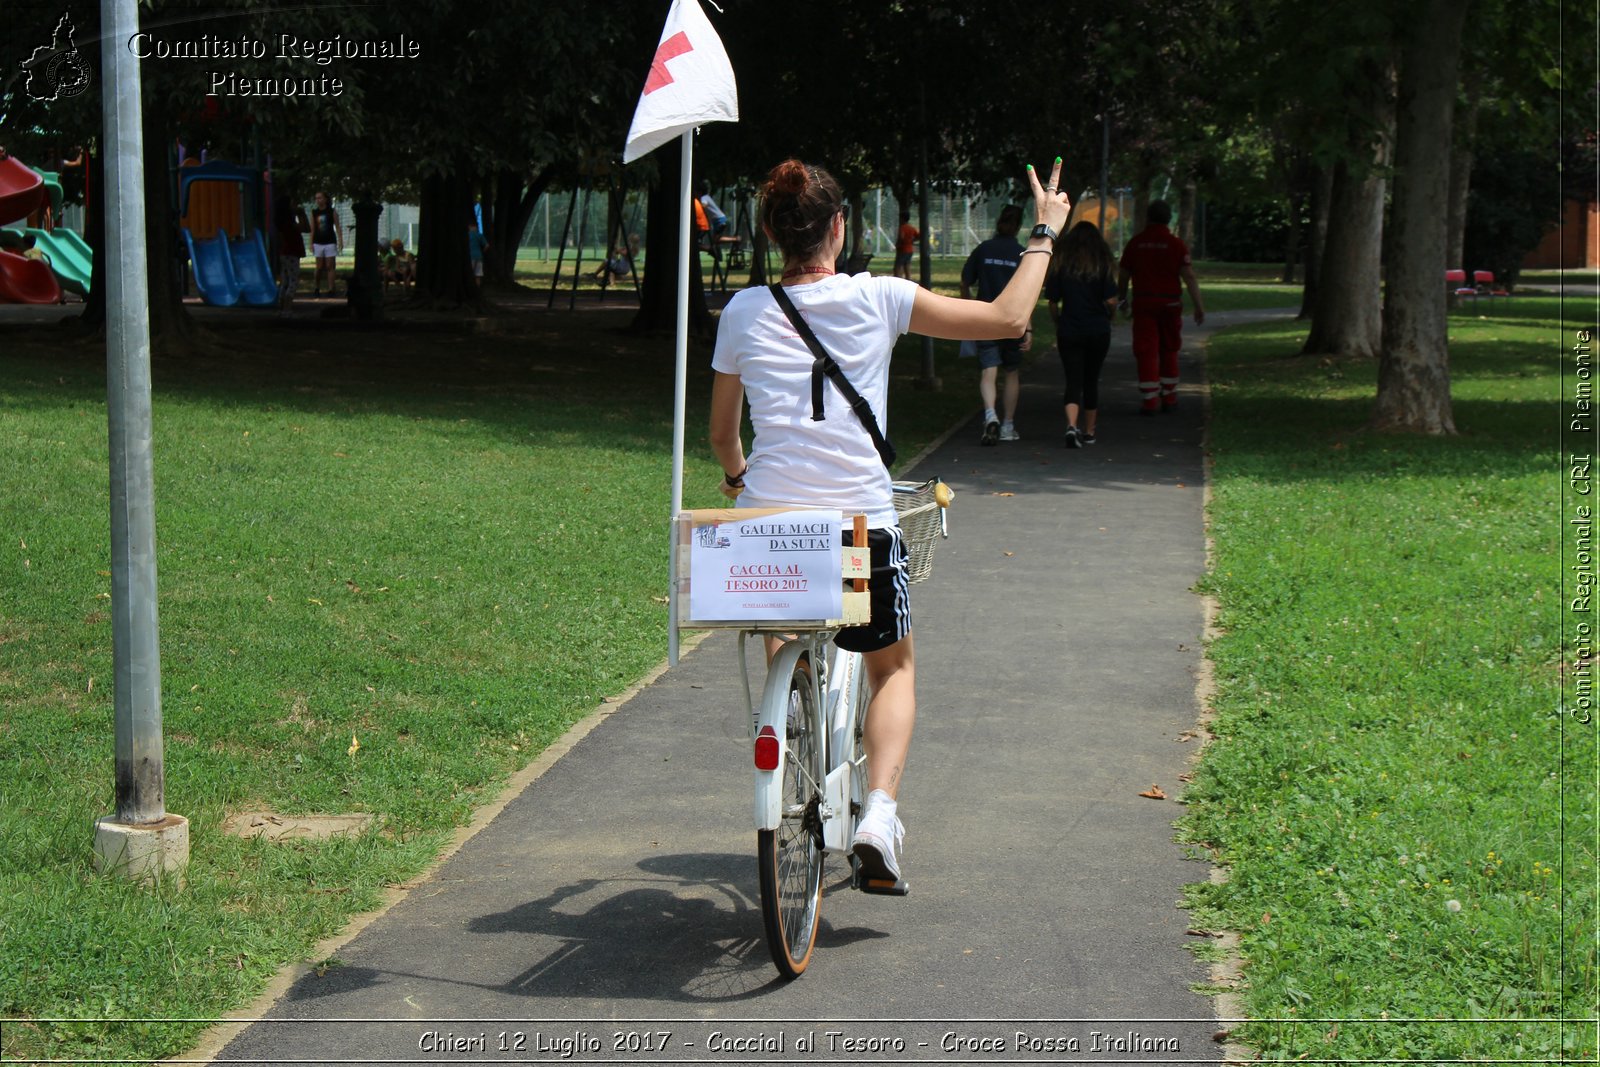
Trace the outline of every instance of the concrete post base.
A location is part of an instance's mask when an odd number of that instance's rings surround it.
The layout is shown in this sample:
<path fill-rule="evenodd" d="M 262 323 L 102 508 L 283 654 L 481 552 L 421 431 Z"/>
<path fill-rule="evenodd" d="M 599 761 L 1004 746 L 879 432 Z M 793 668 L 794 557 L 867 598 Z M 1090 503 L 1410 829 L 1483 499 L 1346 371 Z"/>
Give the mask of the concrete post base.
<path fill-rule="evenodd" d="M 159 822 L 139 825 L 121 824 L 110 816 L 97 820 L 94 846 L 96 871 L 137 881 L 152 882 L 169 875 L 181 875 L 189 859 L 189 825 L 185 817 L 169 814 Z"/>

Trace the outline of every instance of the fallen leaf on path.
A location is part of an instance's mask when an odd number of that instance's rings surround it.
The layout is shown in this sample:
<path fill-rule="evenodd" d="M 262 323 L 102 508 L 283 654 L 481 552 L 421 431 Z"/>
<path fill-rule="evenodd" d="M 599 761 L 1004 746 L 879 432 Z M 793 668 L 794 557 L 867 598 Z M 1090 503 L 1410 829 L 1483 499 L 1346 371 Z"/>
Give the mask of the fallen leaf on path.
<path fill-rule="evenodd" d="M 990 494 L 1001 497 L 1014 497 L 1016 493 L 1009 491 L 995 491 Z"/>
<path fill-rule="evenodd" d="M 1185 931 L 1187 936 L 1217 938 L 1223 936 L 1220 932 L 1196 928 L 1190 928 Z"/>
<path fill-rule="evenodd" d="M 1014 556 L 1014 553 L 1010 551 L 1003 551 L 1003 555 L 1006 557 L 1010 557 Z"/>
<path fill-rule="evenodd" d="M 1158 784 L 1152 784 L 1149 790 L 1141 792 L 1138 795 L 1142 797 L 1154 799 L 1167 799 L 1166 795 Z"/>

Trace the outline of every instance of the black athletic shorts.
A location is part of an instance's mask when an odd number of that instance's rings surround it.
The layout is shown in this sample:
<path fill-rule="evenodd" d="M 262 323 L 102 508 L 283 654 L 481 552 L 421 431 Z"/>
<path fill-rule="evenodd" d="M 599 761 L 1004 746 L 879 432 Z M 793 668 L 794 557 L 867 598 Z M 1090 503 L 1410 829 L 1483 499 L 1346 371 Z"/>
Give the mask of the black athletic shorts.
<path fill-rule="evenodd" d="M 911 634 L 911 620 L 908 584 L 908 558 L 900 527 L 874 528 L 868 531 L 871 571 L 869 581 L 871 620 L 868 624 L 847 627 L 840 630 L 834 640 L 839 647 L 856 652 L 871 652 L 885 648 Z M 852 531 L 846 528 L 843 532 L 844 545 L 854 545 Z"/>

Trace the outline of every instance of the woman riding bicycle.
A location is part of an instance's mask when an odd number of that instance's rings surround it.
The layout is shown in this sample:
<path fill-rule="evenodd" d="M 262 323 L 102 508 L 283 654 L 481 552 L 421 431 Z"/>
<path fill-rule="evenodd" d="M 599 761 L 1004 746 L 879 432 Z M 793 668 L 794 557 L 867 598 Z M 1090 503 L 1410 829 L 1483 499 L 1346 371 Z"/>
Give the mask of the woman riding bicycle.
<path fill-rule="evenodd" d="M 868 516 L 872 622 L 840 630 L 837 645 L 863 654 L 872 693 L 864 729 L 869 795 L 851 845 L 865 878 L 899 882 L 902 829 L 895 804 L 915 721 L 914 661 L 905 551 L 894 508 L 890 475 L 863 423 L 835 391 L 821 421 L 812 420 L 812 354 L 770 291 L 757 287 L 736 293 L 722 312 L 714 354 L 710 442 L 725 475 L 720 491 L 743 507 L 825 507 Z M 1049 252 L 1071 209 L 1068 197 L 1057 190 L 1061 165 L 1058 157 L 1047 188 L 1028 167 L 1038 223 L 1009 286 L 991 303 L 935 294 L 906 279 L 835 273 L 845 240 L 845 207 L 840 186 L 825 170 L 790 158 L 773 168 L 764 186 L 760 217 L 763 229 L 783 254 L 782 286 L 802 317 L 886 430 L 889 362 L 895 340 L 906 331 L 953 340 L 988 340 L 1020 336 L 1030 323 L 1050 259 Z M 748 459 L 740 435 L 743 403 L 748 399 L 755 434 Z"/>

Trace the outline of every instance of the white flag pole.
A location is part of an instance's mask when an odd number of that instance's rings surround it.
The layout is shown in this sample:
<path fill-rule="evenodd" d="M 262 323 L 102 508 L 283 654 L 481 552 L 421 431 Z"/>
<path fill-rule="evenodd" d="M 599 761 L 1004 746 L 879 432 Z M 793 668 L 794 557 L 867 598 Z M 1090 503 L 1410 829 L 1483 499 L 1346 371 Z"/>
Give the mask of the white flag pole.
<path fill-rule="evenodd" d="M 681 136 L 679 259 L 676 328 L 675 332 L 676 358 L 674 386 L 674 417 L 671 496 L 672 506 L 673 549 L 669 567 L 673 593 L 669 626 L 669 666 L 678 664 L 679 638 L 676 607 L 678 580 L 677 518 L 682 509 L 682 503 L 686 406 L 689 291 L 689 272 L 691 259 L 692 173 L 693 128 Z"/>

